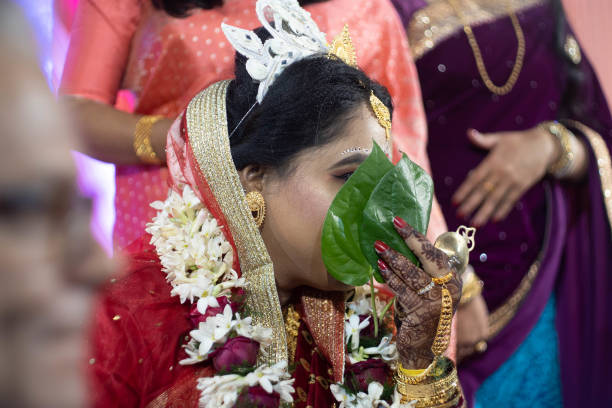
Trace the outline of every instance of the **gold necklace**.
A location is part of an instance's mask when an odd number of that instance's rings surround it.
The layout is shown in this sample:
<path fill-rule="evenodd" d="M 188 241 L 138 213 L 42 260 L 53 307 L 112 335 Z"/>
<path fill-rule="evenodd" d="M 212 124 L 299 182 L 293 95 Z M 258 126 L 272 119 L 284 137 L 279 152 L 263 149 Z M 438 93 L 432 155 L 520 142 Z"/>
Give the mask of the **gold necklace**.
<path fill-rule="evenodd" d="M 485 66 L 481 51 L 474 35 L 472 29 L 460 8 L 456 2 L 458 0 L 448 0 L 463 25 L 463 29 L 468 39 L 469 44 L 472 49 L 473 53 L 479 73 L 486 87 L 495 94 L 500 95 L 506 95 L 512 90 L 517 81 L 524 62 L 525 48 L 525 41 L 524 34 L 521 27 L 515 12 L 511 9 L 509 3 L 507 8 L 517 39 L 518 44 L 516 57 L 512 71 L 508 79 L 504 85 L 500 86 L 495 85 L 489 76 Z"/>

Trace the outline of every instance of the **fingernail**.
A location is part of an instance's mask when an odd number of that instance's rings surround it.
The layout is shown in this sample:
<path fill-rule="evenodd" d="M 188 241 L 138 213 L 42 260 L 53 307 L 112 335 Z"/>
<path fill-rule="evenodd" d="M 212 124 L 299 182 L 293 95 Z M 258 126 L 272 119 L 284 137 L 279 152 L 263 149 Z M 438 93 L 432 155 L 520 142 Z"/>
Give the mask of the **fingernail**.
<path fill-rule="evenodd" d="M 375 249 L 378 253 L 383 253 L 390 249 L 388 245 L 381 241 L 376 241 L 374 245 Z"/>
<path fill-rule="evenodd" d="M 393 221 L 394 225 L 398 228 L 401 229 L 405 228 L 408 224 L 401 218 L 397 216 L 393 218 Z"/>
<path fill-rule="evenodd" d="M 378 267 L 381 271 L 386 272 L 390 269 L 389 268 L 385 262 L 383 260 L 379 259 L 378 262 Z"/>

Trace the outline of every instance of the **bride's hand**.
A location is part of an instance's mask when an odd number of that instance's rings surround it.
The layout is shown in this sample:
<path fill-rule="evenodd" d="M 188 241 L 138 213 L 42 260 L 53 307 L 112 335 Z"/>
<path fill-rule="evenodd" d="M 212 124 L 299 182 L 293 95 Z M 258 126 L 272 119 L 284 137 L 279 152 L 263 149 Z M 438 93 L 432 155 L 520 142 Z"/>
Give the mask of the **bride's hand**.
<path fill-rule="evenodd" d="M 432 283 L 432 277 L 440 278 L 452 272 L 452 278 L 446 285 L 452 297 L 454 312 L 459 301 L 461 292 L 461 282 L 455 270 L 449 265 L 448 258 L 443 252 L 439 250 L 422 235 L 397 216 L 394 220 L 395 228 L 405 241 L 407 245 L 420 261 L 423 268 L 417 267 L 406 258 L 380 241 L 376 241 L 375 248 L 380 258 L 379 263 L 379 269 L 389 287 L 393 290 L 397 297 L 396 303 L 397 345 L 402 366 L 408 369 L 419 369 L 426 368 L 432 361 L 434 356 L 431 350 L 441 312 L 441 299 L 442 289 L 440 285 L 435 285 L 428 291 L 419 296 L 418 292 Z"/>

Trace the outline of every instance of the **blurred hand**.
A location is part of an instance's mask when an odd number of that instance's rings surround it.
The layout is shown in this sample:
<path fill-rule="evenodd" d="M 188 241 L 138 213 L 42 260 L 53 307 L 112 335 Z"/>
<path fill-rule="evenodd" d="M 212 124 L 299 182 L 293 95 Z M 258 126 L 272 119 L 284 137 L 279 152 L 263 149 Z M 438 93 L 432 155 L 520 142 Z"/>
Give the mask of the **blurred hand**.
<path fill-rule="evenodd" d="M 485 302 L 482 296 L 478 295 L 467 304 L 459 307 L 456 313 L 457 337 L 457 361 L 459 362 L 466 357 L 476 352 L 475 349 L 477 343 L 486 339 L 488 335 L 488 324 L 489 313 Z"/>
<path fill-rule="evenodd" d="M 554 161 L 559 154 L 557 145 L 553 137 L 546 130 L 538 127 L 523 131 L 503 132 L 484 134 L 472 129 L 468 130 L 468 137 L 475 146 L 490 151 L 487 157 L 473 170 L 469 174 L 452 198 L 453 203 L 459 206 L 457 213 L 459 217 L 466 218 L 471 217 L 471 224 L 476 228 L 484 225 L 490 220 L 497 221 L 504 220 L 515 204 L 527 190 L 544 177 L 550 164 Z"/>

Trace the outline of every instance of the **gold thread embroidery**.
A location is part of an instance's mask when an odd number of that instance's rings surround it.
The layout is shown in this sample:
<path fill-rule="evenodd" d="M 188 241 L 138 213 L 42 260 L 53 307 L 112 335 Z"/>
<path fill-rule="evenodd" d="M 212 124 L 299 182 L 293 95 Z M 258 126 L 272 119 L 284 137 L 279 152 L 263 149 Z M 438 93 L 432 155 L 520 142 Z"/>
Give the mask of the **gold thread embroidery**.
<path fill-rule="evenodd" d="M 611 229 L 612 227 L 612 162 L 609 150 L 602 137 L 592 129 L 579 122 L 572 120 L 568 120 L 567 123 L 579 130 L 584 134 L 592 148 L 596 159 L 599 173 L 602 193 L 608 219 Z"/>
<path fill-rule="evenodd" d="M 287 340 L 287 348 L 289 365 L 291 366 L 295 360 L 295 356 L 297 345 L 297 337 L 299 333 L 300 319 L 300 314 L 294 309 L 293 305 L 289 305 L 286 309 L 284 313 L 285 328 Z"/>
<path fill-rule="evenodd" d="M 300 387 L 296 387 L 296 392 L 298 396 L 298 402 L 307 402 L 307 395 L 303 388 Z"/>
<path fill-rule="evenodd" d="M 414 13 L 406 29 L 414 59 L 418 60 L 437 45 L 464 28 L 462 23 L 447 0 L 430 0 L 428 5 Z M 466 22 L 473 27 L 493 21 L 507 15 L 508 8 L 507 3 L 494 0 L 459 0 L 458 2 L 463 12 Z M 520 11 L 545 2 L 543 0 L 510 0 L 509 8 L 514 11 Z"/>
<path fill-rule="evenodd" d="M 520 305 L 531 288 L 534 281 L 538 274 L 540 266 L 540 261 L 536 260 L 530 267 L 527 273 L 521 281 L 519 285 L 505 303 L 498 307 L 494 312 L 489 315 L 489 330 L 487 338 L 489 340 L 496 336 L 508 323 L 515 315 Z"/>
<path fill-rule="evenodd" d="M 243 276 L 247 283 L 247 306 L 251 312 L 254 324 L 260 325 L 273 329 L 273 338 L 271 345 L 261 349 L 258 358 L 258 364 L 273 364 L 287 359 L 287 347 L 285 330 L 275 282 L 273 266 L 263 240 L 248 208 L 244 192 L 231 156 L 226 117 L 226 94 L 229 81 L 219 81 L 201 92 L 189 103 L 187 110 L 187 121 L 191 146 L 199 166 L 227 220 L 230 230 L 235 242 Z"/>
<path fill-rule="evenodd" d="M 309 372 L 311 371 L 311 368 L 309 362 L 304 359 L 305 358 L 300 358 L 300 363 L 305 370 Z"/>

